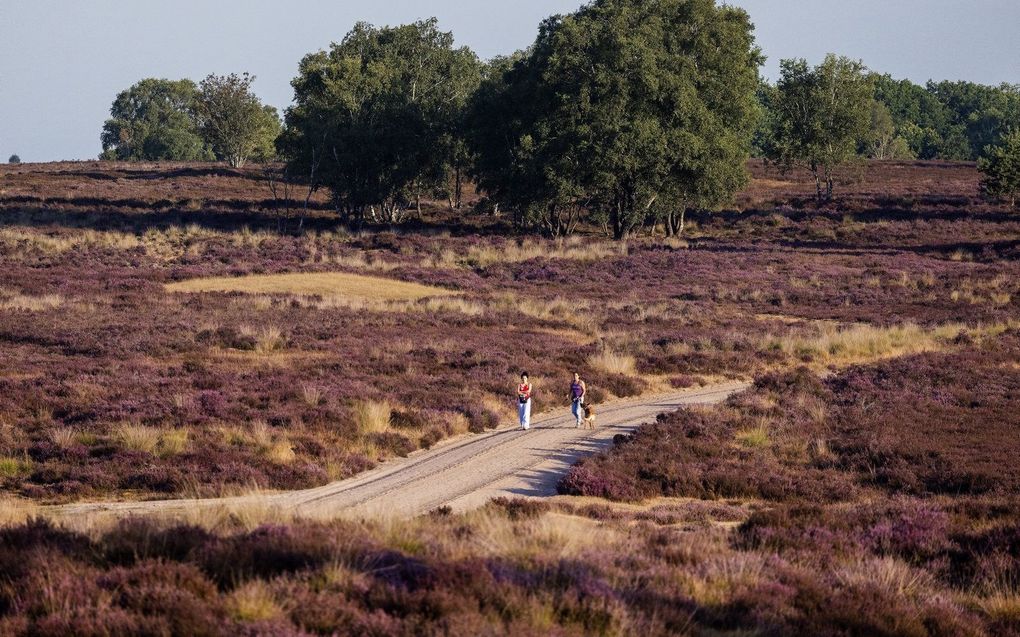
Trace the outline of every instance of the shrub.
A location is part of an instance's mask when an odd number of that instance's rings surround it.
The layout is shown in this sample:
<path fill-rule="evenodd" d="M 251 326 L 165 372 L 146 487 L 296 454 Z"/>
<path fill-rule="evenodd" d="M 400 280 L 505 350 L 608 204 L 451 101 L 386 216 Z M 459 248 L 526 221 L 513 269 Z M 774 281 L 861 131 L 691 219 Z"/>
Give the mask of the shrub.
<path fill-rule="evenodd" d="M 648 385 L 643 380 L 633 377 L 620 374 L 605 374 L 598 380 L 614 395 L 621 398 L 626 398 L 640 395 Z"/>

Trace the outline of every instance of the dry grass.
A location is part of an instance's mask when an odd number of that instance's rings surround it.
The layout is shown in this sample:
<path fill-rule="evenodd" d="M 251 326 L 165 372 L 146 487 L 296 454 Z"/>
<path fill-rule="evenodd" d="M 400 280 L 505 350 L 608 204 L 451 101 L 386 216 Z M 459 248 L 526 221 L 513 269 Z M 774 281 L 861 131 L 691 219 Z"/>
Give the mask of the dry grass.
<path fill-rule="evenodd" d="M 360 401 L 354 405 L 354 413 L 356 422 L 359 429 L 362 433 L 382 433 L 388 430 L 392 411 L 392 407 L 388 402 L 382 401 Z"/>
<path fill-rule="evenodd" d="M 816 363 L 844 365 L 941 349 L 948 341 L 967 329 L 963 324 L 952 323 L 929 329 L 910 323 L 889 327 L 881 327 L 859 324 L 843 327 L 830 323 L 820 324 L 818 333 L 814 335 L 795 334 L 781 337 L 768 337 L 762 345 L 767 349 L 777 349 L 797 358 L 811 360 Z"/>
<path fill-rule="evenodd" d="M 160 431 L 156 428 L 127 423 L 123 423 L 114 430 L 114 436 L 118 443 L 125 449 L 144 452 L 154 454 L 159 443 L 160 435 Z"/>
<path fill-rule="evenodd" d="M 115 440 L 125 449 L 144 452 L 162 457 L 168 457 L 185 453 L 189 445 L 189 432 L 185 429 L 174 429 L 151 427 L 128 423 L 123 423 L 116 427 L 113 433 Z"/>
<path fill-rule="evenodd" d="M 30 501 L 4 496 L 0 498 L 0 527 L 8 525 L 21 524 L 38 516 L 38 506 L 34 503 Z"/>
<path fill-rule="evenodd" d="M 295 460 L 296 456 L 292 444 L 285 440 L 279 440 L 271 445 L 264 454 L 272 463 L 284 465 L 289 464 Z"/>
<path fill-rule="evenodd" d="M 268 325 L 257 329 L 247 325 L 243 325 L 238 328 L 238 331 L 241 335 L 253 338 L 255 342 L 255 352 L 262 354 L 267 354 L 285 349 L 286 341 L 281 330 L 277 326 Z"/>
<path fill-rule="evenodd" d="M 876 586 L 891 597 L 914 596 L 932 589 L 933 584 L 930 574 L 913 568 L 901 560 L 889 556 L 878 558 L 863 558 L 835 571 L 836 579 L 846 586 L 860 586 L 865 587 Z"/>
<path fill-rule="evenodd" d="M 72 427 L 58 427 L 50 431 L 49 435 L 52 442 L 62 449 L 66 449 L 71 447 L 78 443 L 79 439 L 79 432 Z"/>
<path fill-rule="evenodd" d="M 1015 625 L 1020 622 L 1020 592 L 1010 587 L 1002 587 L 986 597 L 978 598 L 973 605 L 993 620 L 1006 624 Z"/>
<path fill-rule="evenodd" d="M 495 264 L 518 263 L 540 258 L 571 260 L 588 262 L 618 256 L 625 256 L 629 253 L 625 242 L 592 241 L 576 236 L 549 242 L 538 241 L 519 244 L 509 243 L 497 246 L 471 246 L 465 253 L 459 254 L 448 249 L 424 259 L 423 266 L 435 268 L 450 268 L 455 267 L 484 268 Z"/>
<path fill-rule="evenodd" d="M 167 457 L 184 454 L 188 449 L 189 445 L 189 432 L 185 429 L 168 429 L 160 432 L 159 441 L 157 447 L 157 454 L 163 457 Z"/>
<path fill-rule="evenodd" d="M 195 279 L 165 285 L 168 292 L 190 293 L 213 292 L 239 292 L 249 294 L 287 294 L 328 297 L 335 296 L 352 299 L 395 301 L 418 300 L 429 297 L 455 294 L 450 290 L 390 279 L 338 272 L 323 273 L 295 273 L 271 275 L 254 275 L 238 277 L 215 277 Z"/>
<path fill-rule="evenodd" d="M 62 296 L 55 294 L 50 294 L 38 296 L 32 296 L 15 293 L 7 294 L 4 290 L 0 290 L 0 311 L 5 310 L 16 311 L 39 312 L 59 307 L 64 304 L 64 300 Z"/>
<path fill-rule="evenodd" d="M 750 448 L 763 448 L 769 446 L 770 442 L 769 428 L 766 424 L 760 423 L 758 425 L 739 430 L 735 435 L 736 442 L 745 447 Z"/>
<path fill-rule="evenodd" d="M 636 361 L 634 357 L 630 355 L 606 349 L 589 357 L 587 361 L 589 365 L 595 369 L 608 373 L 630 375 L 636 374 Z"/>
<path fill-rule="evenodd" d="M 21 259 L 34 254 L 59 255 L 69 251 L 88 248 L 100 248 L 120 250 L 130 250 L 141 245 L 140 239 L 134 234 L 112 231 L 100 231 L 88 229 L 76 229 L 74 233 L 67 236 L 53 236 L 33 231 L 7 227 L 0 230 L 0 247 L 7 256 Z"/>
<path fill-rule="evenodd" d="M 307 406 L 312 407 L 318 406 L 322 403 L 324 396 L 323 390 L 317 386 L 305 383 L 301 386 L 301 396 L 303 401 Z"/>
<path fill-rule="evenodd" d="M 227 607 L 232 616 L 239 621 L 248 622 L 266 621 L 284 617 L 284 610 L 277 601 L 269 585 L 263 580 L 253 579 L 241 585 L 230 594 L 227 599 Z"/>

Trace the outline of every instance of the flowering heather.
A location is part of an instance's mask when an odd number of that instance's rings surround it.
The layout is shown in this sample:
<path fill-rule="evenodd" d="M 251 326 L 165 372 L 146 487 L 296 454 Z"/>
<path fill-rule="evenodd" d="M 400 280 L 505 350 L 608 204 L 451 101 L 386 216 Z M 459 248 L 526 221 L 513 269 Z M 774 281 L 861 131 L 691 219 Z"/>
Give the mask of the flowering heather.
<path fill-rule="evenodd" d="M 601 505 L 500 500 L 464 516 L 441 511 L 407 523 L 300 522 L 213 533 L 203 528 L 132 520 L 86 535 L 37 521 L 0 530 L 0 633 L 15 635 L 75 633 L 425 635 L 456 634 L 660 635 L 752 631 L 767 635 L 806 634 L 974 635 L 1015 634 L 1017 619 L 992 605 L 995 578 L 1017 576 L 1016 508 L 991 509 L 983 500 L 968 500 L 951 507 L 903 497 L 887 503 L 832 507 L 782 504 L 758 509 L 718 503 L 681 503 L 640 510 Z M 981 524 L 972 524 L 964 513 L 985 508 Z M 734 533 L 719 525 L 741 523 Z"/>
<path fill-rule="evenodd" d="M 762 376 L 751 391 L 735 397 L 719 408 L 682 410 L 643 427 L 606 454 L 581 461 L 561 483 L 562 492 L 635 501 L 657 495 L 705 498 L 743 497 L 777 501 L 796 500 L 819 502 L 852 500 L 865 488 L 921 496 L 950 495 L 1006 495 L 1020 492 L 1020 473 L 1014 460 L 1020 450 L 1020 366 L 1020 332 L 1014 330 L 952 352 L 931 352 L 848 369 L 822 381 L 806 369 Z"/>
<path fill-rule="evenodd" d="M 1020 297 L 1015 216 L 974 201 L 972 167 L 924 164 L 890 169 L 888 183 L 869 181 L 844 190 L 846 212 L 803 208 L 796 181 L 753 167 L 758 178 L 740 200 L 745 212 L 695 216 L 688 246 L 641 238 L 622 246 L 587 237 L 563 241 L 499 236 L 501 220 L 472 214 L 453 220 L 430 203 L 427 219 L 412 229 L 350 234 L 330 220 L 323 200 L 317 198 L 305 235 L 278 231 L 281 211 L 255 170 L 237 171 L 215 166 L 62 164 L 0 168 L 5 180 L 0 213 L 0 491 L 55 502 L 115 493 L 137 496 L 211 494 L 257 486 L 278 489 L 312 486 L 360 472 L 385 457 L 432 445 L 449 436 L 494 426 L 514 418 L 508 390 L 522 368 L 536 377 L 536 410 L 558 408 L 559 386 L 573 369 L 584 374 L 597 401 L 810 365 L 815 370 L 905 353 L 951 348 L 960 328 L 978 333 L 1015 318 Z M 768 485 L 731 476 L 736 458 L 708 456 L 711 480 L 694 483 L 686 462 L 672 474 L 599 487 L 641 498 L 655 481 L 683 492 L 766 495 L 777 490 L 836 498 L 859 487 L 819 461 L 811 469 L 823 477 L 801 477 L 793 449 L 769 444 L 758 454 L 759 423 L 730 420 L 749 463 L 772 476 Z M 329 295 L 169 294 L 164 284 L 200 277 L 332 271 L 368 274 L 448 288 L 458 296 L 403 302 L 355 300 Z M 391 419 L 382 432 L 359 427 L 357 408 L 367 402 L 391 405 Z M 981 477 L 979 467 L 938 487 L 944 491 Z M 882 479 L 911 480 L 900 467 L 889 465 Z M 606 351 L 627 365 L 606 368 Z M 869 462 L 846 449 L 846 462 Z M 932 488 L 924 474 L 914 490 Z"/>

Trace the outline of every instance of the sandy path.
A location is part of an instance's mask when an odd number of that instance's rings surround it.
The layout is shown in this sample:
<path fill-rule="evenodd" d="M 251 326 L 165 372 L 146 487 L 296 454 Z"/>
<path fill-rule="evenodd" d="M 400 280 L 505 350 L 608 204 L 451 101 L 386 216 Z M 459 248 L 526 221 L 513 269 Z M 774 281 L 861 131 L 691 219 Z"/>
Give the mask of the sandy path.
<path fill-rule="evenodd" d="M 498 496 L 539 497 L 555 495 L 557 482 L 577 459 L 610 446 L 615 435 L 632 431 L 640 424 L 684 405 L 716 403 L 747 387 L 746 383 L 733 382 L 667 395 L 607 403 L 598 410 L 598 428 L 594 431 L 576 429 L 566 407 L 555 415 L 536 419 L 530 431 L 503 429 L 457 439 L 388 463 L 353 478 L 306 490 L 215 499 L 72 504 L 45 508 L 45 514 L 57 518 L 104 513 L 118 516 L 153 513 L 171 514 L 195 509 L 254 505 L 285 508 L 300 516 L 325 517 L 344 512 L 406 516 L 413 516 L 447 504 L 456 510 L 472 509 Z"/>

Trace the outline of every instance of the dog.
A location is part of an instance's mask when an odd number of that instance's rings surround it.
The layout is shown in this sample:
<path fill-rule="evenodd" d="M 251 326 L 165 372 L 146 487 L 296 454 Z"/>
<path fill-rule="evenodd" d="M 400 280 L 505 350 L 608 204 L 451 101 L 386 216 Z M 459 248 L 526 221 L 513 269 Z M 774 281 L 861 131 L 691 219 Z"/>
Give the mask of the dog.
<path fill-rule="evenodd" d="M 594 408 L 591 404 L 583 404 L 582 407 L 584 414 L 583 424 L 585 429 L 595 429 L 596 420 L 596 416 Z"/>

